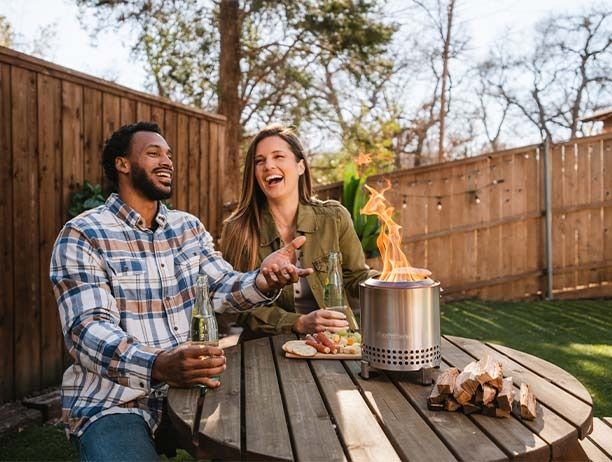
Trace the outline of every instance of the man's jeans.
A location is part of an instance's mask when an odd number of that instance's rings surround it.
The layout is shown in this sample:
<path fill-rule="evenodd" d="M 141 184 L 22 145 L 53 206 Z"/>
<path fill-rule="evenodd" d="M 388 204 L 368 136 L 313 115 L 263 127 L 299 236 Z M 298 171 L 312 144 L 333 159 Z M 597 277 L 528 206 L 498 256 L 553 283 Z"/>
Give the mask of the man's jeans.
<path fill-rule="evenodd" d="M 159 461 L 160 457 L 156 451 L 154 442 L 150 434 L 148 425 L 141 416 L 134 414 L 111 414 L 101 418 L 90 425 L 80 438 L 73 438 L 74 443 L 78 449 L 81 461 Z"/>

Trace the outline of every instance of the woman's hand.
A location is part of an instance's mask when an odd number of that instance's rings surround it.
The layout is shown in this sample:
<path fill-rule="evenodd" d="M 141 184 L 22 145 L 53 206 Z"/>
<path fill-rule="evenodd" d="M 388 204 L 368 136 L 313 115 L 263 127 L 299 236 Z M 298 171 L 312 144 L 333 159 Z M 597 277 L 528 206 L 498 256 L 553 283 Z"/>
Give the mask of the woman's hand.
<path fill-rule="evenodd" d="M 340 312 L 326 309 L 319 309 L 307 314 L 301 316 L 295 323 L 293 327 L 293 331 L 300 334 L 320 332 L 326 331 L 335 332 L 348 329 L 349 325 L 344 314 Z"/>
<path fill-rule="evenodd" d="M 294 283 L 298 281 L 300 277 L 305 277 L 313 272 L 313 268 L 301 269 L 296 267 L 296 254 L 295 250 L 301 247 L 307 239 L 303 235 L 296 238 L 290 243 L 269 255 L 263 261 L 256 279 L 256 285 L 261 292 L 266 293 L 275 290 L 280 289 L 286 285 Z"/>

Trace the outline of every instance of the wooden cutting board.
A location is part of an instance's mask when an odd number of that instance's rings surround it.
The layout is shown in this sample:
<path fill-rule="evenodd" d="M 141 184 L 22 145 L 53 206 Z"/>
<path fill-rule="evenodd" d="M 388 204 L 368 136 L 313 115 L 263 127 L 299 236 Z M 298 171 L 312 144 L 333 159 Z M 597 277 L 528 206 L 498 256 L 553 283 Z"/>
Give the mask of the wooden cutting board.
<path fill-rule="evenodd" d="M 313 356 L 302 356 L 287 352 L 285 352 L 285 357 L 293 359 L 312 359 L 310 360 L 319 359 L 347 360 L 359 360 L 362 358 L 361 354 L 331 354 L 317 353 Z"/>

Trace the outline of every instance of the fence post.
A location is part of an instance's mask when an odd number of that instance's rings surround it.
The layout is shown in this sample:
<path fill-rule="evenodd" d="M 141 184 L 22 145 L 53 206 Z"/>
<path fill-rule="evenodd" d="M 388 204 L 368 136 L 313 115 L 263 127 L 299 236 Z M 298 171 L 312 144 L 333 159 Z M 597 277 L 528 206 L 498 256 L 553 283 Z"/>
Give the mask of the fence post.
<path fill-rule="evenodd" d="M 544 142 L 544 195 L 545 229 L 545 245 L 546 267 L 546 300 L 553 300 L 553 261 L 552 238 L 552 165 L 550 143 L 550 139 L 547 138 Z"/>

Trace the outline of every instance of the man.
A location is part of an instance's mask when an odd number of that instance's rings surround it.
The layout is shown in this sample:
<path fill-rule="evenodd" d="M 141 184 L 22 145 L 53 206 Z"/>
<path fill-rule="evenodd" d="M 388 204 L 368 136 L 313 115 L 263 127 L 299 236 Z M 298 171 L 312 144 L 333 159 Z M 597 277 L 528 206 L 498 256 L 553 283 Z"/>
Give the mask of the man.
<path fill-rule="evenodd" d="M 199 273 L 207 276 L 215 311 L 242 310 L 271 303 L 280 288 L 313 272 L 294 267 L 295 250 L 303 244 L 304 239 L 294 241 L 262 262 L 261 270 L 248 273 L 238 273 L 214 251 L 212 239 L 197 218 L 184 212 L 169 210 L 161 201 L 171 196 L 173 179 L 172 153 L 157 124 L 141 122 L 119 128 L 107 141 L 103 151 L 104 174 L 118 189 L 102 206 L 86 212 L 65 224 L 55 244 L 51 262 L 50 275 L 59 309 L 64 338 L 73 363 L 65 372 L 62 385 L 63 415 L 72 439 L 84 460 L 158 460 L 153 435 L 162 420 L 162 411 L 168 385 L 187 387 L 199 384 L 215 389 L 221 383 L 212 379 L 226 368 L 222 349 L 187 344 L 195 281 Z"/>

